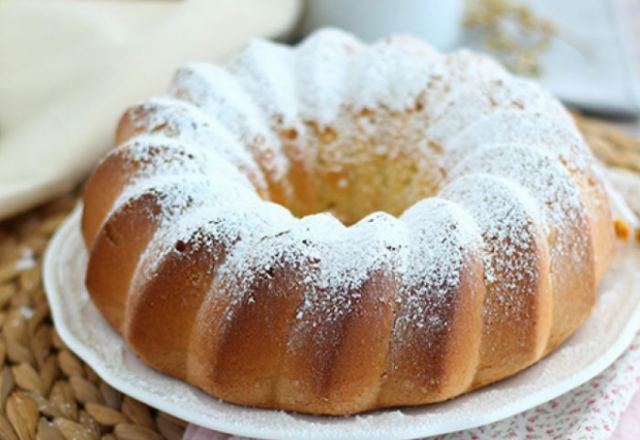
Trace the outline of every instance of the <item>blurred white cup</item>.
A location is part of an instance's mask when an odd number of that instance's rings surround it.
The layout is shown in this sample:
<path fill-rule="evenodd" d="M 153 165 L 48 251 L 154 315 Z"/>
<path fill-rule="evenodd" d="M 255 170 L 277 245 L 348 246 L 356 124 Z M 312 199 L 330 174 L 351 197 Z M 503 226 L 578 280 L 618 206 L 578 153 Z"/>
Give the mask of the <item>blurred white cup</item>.
<path fill-rule="evenodd" d="M 462 27 L 463 0 L 308 0 L 302 24 L 303 36 L 320 27 L 337 27 L 353 33 L 368 42 L 396 33 L 405 33 L 424 39 L 440 50 L 447 50 L 453 48 L 460 38 Z"/>

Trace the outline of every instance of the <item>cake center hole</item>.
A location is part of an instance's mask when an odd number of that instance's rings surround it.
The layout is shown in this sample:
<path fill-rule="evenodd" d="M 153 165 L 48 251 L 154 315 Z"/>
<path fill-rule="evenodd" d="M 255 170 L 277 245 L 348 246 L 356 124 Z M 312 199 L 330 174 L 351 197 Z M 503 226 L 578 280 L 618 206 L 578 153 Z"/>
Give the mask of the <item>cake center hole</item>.
<path fill-rule="evenodd" d="M 288 128 L 278 131 L 289 163 L 289 169 L 284 187 L 289 194 L 286 200 L 275 200 L 288 208 L 298 217 L 323 212 L 330 212 L 347 225 L 352 225 L 373 212 L 381 211 L 397 216 L 421 199 L 435 195 L 443 179 L 444 174 L 441 166 L 442 149 L 439 145 L 424 140 L 424 131 L 409 127 L 409 118 L 385 111 L 364 110 L 354 115 L 348 114 L 329 126 L 322 127 L 311 122 L 305 124 L 304 130 Z"/>

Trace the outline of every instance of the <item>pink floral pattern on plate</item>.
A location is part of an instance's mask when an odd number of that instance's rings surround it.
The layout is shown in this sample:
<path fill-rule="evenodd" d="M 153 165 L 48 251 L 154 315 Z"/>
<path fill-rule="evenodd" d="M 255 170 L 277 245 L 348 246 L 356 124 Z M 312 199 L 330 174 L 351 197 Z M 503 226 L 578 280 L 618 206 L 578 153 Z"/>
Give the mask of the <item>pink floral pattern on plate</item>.
<path fill-rule="evenodd" d="M 507 419 L 477 428 L 430 438 L 432 440 L 495 440 L 513 439 L 536 440 L 604 440 L 610 438 L 622 414 L 640 386 L 640 332 L 630 347 L 614 364 L 594 379 L 570 392 L 540 406 Z M 190 425 L 185 434 L 184 440 L 242 440 L 240 438 Z"/>
<path fill-rule="evenodd" d="M 610 438 L 622 414 L 640 386 L 640 332 L 630 347 L 614 364 L 594 379 L 568 393 L 535 408 L 499 422 L 470 430 L 453 433 L 433 438 L 435 440 L 477 440 L 498 439 L 553 440 L 602 440 Z"/>

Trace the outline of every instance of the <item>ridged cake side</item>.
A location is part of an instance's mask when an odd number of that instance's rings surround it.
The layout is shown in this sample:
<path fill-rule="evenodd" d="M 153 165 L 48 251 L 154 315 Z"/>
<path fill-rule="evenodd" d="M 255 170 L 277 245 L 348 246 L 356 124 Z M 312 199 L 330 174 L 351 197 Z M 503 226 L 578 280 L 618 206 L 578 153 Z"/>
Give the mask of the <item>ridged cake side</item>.
<path fill-rule="evenodd" d="M 512 77 L 490 59 L 464 51 L 443 56 L 421 41 L 399 35 L 368 46 L 340 31 L 324 30 L 293 48 L 256 40 L 223 67 L 193 63 L 178 71 L 167 97 L 151 99 L 129 109 L 120 122 L 116 148 L 99 165 L 86 186 L 82 230 L 90 256 L 86 284 L 97 307 L 137 355 L 150 366 L 187 381 L 214 396 L 236 403 L 319 414 L 350 414 L 373 409 L 443 401 L 511 375 L 531 365 L 564 341 L 589 315 L 596 299 L 596 288 L 613 257 L 615 246 L 607 196 L 594 160 L 569 115 L 556 100 L 532 84 Z"/>

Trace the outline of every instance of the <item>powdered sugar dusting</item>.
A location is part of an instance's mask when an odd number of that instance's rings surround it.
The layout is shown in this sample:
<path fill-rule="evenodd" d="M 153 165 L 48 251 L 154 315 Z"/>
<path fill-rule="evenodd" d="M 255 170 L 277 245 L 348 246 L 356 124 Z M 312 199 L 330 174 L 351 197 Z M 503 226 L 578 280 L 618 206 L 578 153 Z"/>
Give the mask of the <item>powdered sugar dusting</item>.
<path fill-rule="evenodd" d="M 571 125 L 564 124 L 545 115 L 537 114 L 533 112 L 516 112 L 508 110 L 498 110 L 471 123 L 449 140 L 448 147 L 452 150 L 458 150 L 457 157 L 463 156 L 464 152 L 472 150 L 483 144 L 490 143 L 517 143 L 527 145 L 547 151 L 571 171 L 583 172 L 594 169 L 594 160 L 587 146 L 578 131 Z"/>
<path fill-rule="evenodd" d="M 259 106 L 263 113 L 269 116 L 276 115 L 282 118 L 282 125 L 293 125 L 298 119 L 299 110 L 295 86 L 297 82 L 293 81 L 294 52 L 286 46 L 262 40 L 254 40 L 248 44 L 244 50 L 231 58 L 227 64 L 228 71 L 235 76 L 247 95 L 252 97 L 254 105 Z"/>
<path fill-rule="evenodd" d="M 539 275 L 538 267 L 541 250 L 536 248 L 536 237 L 541 220 L 538 204 L 525 191 L 510 180 L 486 174 L 467 174 L 444 188 L 441 196 L 460 204 L 469 211 L 479 225 L 483 235 L 485 262 L 485 285 L 492 288 L 498 304 L 509 304 L 510 306 L 500 308 L 500 312 L 485 308 L 486 321 L 490 323 L 507 318 L 503 313 L 523 311 L 522 301 L 524 297 L 534 294 L 537 290 L 535 281 Z"/>
<path fill-rule="evenodd" d="M 423 92 L 430 77 L 432 61 L 440 56 L 437 52 L 425 43 L 406 37 L 399 36 L 387 38 L 373 45 L 356 59 L 353 66 L 353 72 L 349 78 L 346 95 L 343 99 L 348 103 L 353 103 L 354 111 L 377 108 L 382 106 L 392 111 L 403 111 L 414 106 L 421 92 Z"/>
<path fill-rule="evenodd" d="M 534 145 L 506 144 L 485 144 L 476 152 L 467 156 L 458 166 L 451 171 L 449 178 L 453 180 L 470 172 L 481 172 L 504 177 L 516 182 L 529 192 L 536 200 L 541 210 L 543 228 L 549 241 L 555 244 L 550 251 L 556 255 L 570 256 L 578 267 L 584 259 L 588 244 L 587 234 L 581 233 L 589 228 L 580 193 L 568 171 L 555 158 Z M 564 225 L 572 225 L 571 229 L 564 227 Z"/>
<path fill-rule="evenodd" d="M 466 211 L 458 205 L 439 198 L 432 198 L 418 203 L 404 213 L 401 219 L 408 224 L 406 263 L 402 272 L 402 286 L 397 295 L 398 311 L 394 326 L 389 369 L 403 368 L 400 353 L 406 353 L 406 347 L 430 345 L 434 342 L 425 336 L 438 334 L 443 337 L 448 328 L 447 316 L 451 307 L 455 307 L 455 301 L 450 301 L 451 297 L 459 290 L 463 271 L 467 269 L 466 263 L 473 259 L 482 259 L 482 246 L 481 231 Z"/>
<path fill-rule="evenodd" d="M 198 425 L 227 432 L 241 433 L 250 437 L 260 436 L 295 440 L 302 437 L 327 440 L 336 438 L 385 440 L 391 437 L 416 438 L 438 433 L 453 426 L 468 427 L 482 424 L 487 418 L 500 419 L 514 413 L 513 402 L 523 402 L 523 408 L 532 408 L 573 388 L 588 379 L 618 358 L 626 346 L 619 341 L 636 333 L 640 296 L 636 294 L 640 275 L 637 270 L 640 259 L 637 245 L 624 246 L 600 289 L 600 298 L 593 315 L 575 335 L 550 356 L 534 366 L 494 387 L 487 387 L 443 404 L 379 411 L 351 417 L 317 417 L 279 411 L 258 409 L 229 404 L 204 394 L 188 384 L 146 367 L 127 347 L 122 338 L 111 329 L 91 301 L 84 283 L 87 257 L 79 230 L 79 216 L 75 216 L 72 222 L 66 224 L 52 244 L 45 264 L 47 291 L 56 323 L 65 342 L 109 383 L 116 388 L 150 405 L 162 405 L 161 410 Z"/>
<path fill-rule="evenodd" d="M 509 111 L 515 113 L 524 112 L 534 116 L 543 114 L 557 121 L 565 120 L 570 118 L 565 109 L 556 101 L 543 92 L 537 87 L 527 82 L 515 80 L 507 80 L 501 78 L 485 83 L 457 87 L 441 104 L 435 106 L 433 125 L 429 131 L 429 135 L 437 142 L 446 144 L 446 141 L 477 121 L 482 121 L 485 117 L 500 111 Z M 475 140 L 483 141 L 482 137 Z"/>
<path fill-rule="evenodd" d="M 340 322 L 355 312 L 354 308 L 359 301 L 363 284 L 376 273 L 383 277 L 390 278 L 402 267 L 401 259 L 404 254 L 404 226 L 394 218 L 382 213 L 376 213 L 351 228 L 344 228 L 335 225 L 335 221 L 321 218 L 308 224 L 307 235 L 314 237 L 313 250 L 315 257 L 309 272 L 311 276 L 310 288 L 306 289 L 289 344 L 289 350 L 295 351 L 299 342 L 306 340 L 296 337 L 297 333 L 318 335 L 317 342 L 336 346 L 341 340 Z M 323 229 L 327 232 L 321 236 L 315 232 Z"/>
<path fill-rule="evenodd" d="M 270 129 L 268 122 L 238 82 L 236 78 L 223 68 L 204 63 L 194 63 L 186 66 L 179 70 L 170 89 L 170 95 L 192 103 L 200 108 L 238 137 L 268 172 L 273 174 L 274 179 L 282 179 L 286 172 L 288 166 L 283 156 L 280 142 Z"/>
<path fill-rule="evenodd" d="M 133 126 L 142 132 L 179 140 L 186 145 L 194 144 L 205 150 L 212 150 L 226 161 L 230 162 L 252 178 L 254 184 L 262 188 L 266 187 L 265 178 L 254 158 L 238 137 L 233 135 L 217 120 L 188 102 L 162 97 L 148 100 L 130 110 Z"/>
<path fill-rule="evenodd" d="M 344 105 L 344 98 L 348 90 L 347 80 L 352 68 L 352 63 L 367 47 L 351 35 L 341 31 L 331 29 L 319 31 L 306 39 L 295 49 L 295 68 L 297 96 L 301 120 L 314 121 L 322 128 L 333 123 Z"/>
<path fill-rule="evenodd" d="M 291 278 L 301 294 L 287 349 L 296 352 L 311 334 L 326 347 L 338 344 L 342 336 L 339 323 L 356 313 L 363 288 L 375 276 L 390 282 L 396 302 L 392 350 L 403 350 L 403 343 L 413 338 L 428 344 L 427 334 L 450 331 L 443 312 L 459 289 L 466 264 L 473 259 L 484 262 L 484 281 L 498 307 L 485 309 L 485 322 L 524 319 L 527 298 L 535 294 L 542 261 L 552 255 L 573 255 L 577 262 L 589 249 L 589 242 L 564 232 L 566 228 L 589 228 L 579 184 L 584 175 L 596 179 L 588 190 L 599 190 L 591 156 L 565 110 L 555 99 L 529 83 L 512 78 L 491 60 L 466 52 L 442 56 L 426 44 L 407 37 L 391 37 L 368 47 L 339 31 L 321 31 L 296 48 L 256 40 L 222 67 L 191 63 L 179 71 L 170 89 L 171 98 L 155 98 L 130 110 L 136 134 L 112 154 L 120 154 L 128 183 L 112 209 L 112 214 L 142 195 L 152 195 L 158 209 L 149 213 L 157 225 L 154 235 L 138 265 L 138 283 L 154 277 L 165 257 L 176 255 L 176 244 L 200 237 L 202 246 L 223 246 L 225 259 L 216 270 L 213 288 L 205 301 L 217 300 L 223 294 L 229 305 L 222 318 L 233 321 L 235 311 L 249 300 L 259 302 L 252 286 L 290 267 L 298 268 Z M 268 202 L 273 185 L 284 187 L 283 206 Z M 293 205 L 305 205 L 306 215 L 296 218 Z M 339 220 L 340 213 L 354 222 L 349 227 Z"/>

